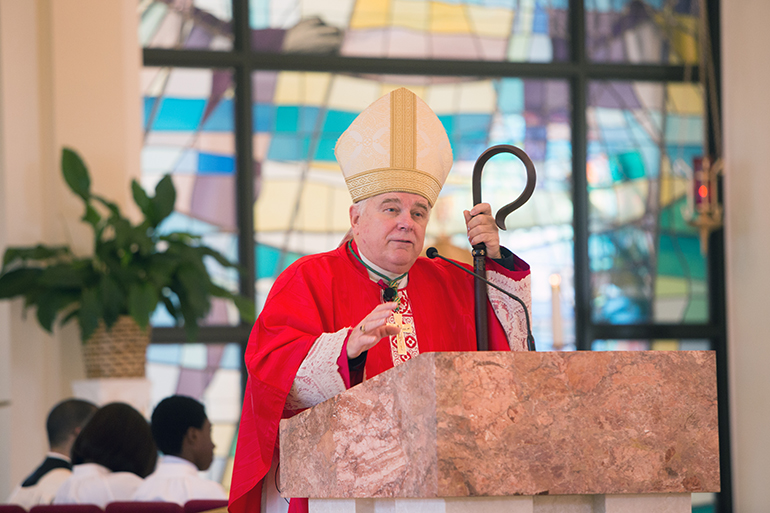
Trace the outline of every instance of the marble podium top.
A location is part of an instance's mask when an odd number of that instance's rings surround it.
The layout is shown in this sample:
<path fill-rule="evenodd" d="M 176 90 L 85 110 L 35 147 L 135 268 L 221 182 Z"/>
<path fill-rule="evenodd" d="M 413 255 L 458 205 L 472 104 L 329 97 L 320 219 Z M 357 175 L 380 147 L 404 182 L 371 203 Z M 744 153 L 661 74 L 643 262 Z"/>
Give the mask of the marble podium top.
<path fill-rule="evenodd" d="M 448 497 L 471 496 L 672 493 L 720 491 L 715 354 L 709 351 L 650 352 L 545 352 L 425 353 L 290 419 L 280 422 L 280 482 L 285 497 L 343 498 L 350 497 Z"/>

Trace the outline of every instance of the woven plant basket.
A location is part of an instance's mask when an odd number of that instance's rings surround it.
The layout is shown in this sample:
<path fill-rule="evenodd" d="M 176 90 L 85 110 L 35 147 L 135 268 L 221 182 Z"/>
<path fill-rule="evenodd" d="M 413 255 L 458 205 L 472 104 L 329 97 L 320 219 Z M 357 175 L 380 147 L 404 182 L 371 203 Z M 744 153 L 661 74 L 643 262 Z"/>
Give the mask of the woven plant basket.
<path fill-rule="evenodd" d="M 142 331 L 131 316 L 121 316 L 108 332 L 102 320 L 97 330 L 93 334 L 82 346 L 87 378 L 108 378 L 145 377 L 146 350 L 150 339 L 150 327 Z"/>

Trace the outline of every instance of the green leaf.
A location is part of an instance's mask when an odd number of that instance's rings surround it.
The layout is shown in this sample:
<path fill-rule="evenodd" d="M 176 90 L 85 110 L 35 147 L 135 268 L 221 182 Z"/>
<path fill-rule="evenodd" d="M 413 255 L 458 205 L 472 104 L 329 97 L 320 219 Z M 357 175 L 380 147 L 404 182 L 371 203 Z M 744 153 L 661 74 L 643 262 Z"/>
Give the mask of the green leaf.
<path fill-rule="evenodd" d="M 178 310 L 171 300 L 171 299 L 165 296 L 161 296 L 161 299 L 165 307 L 171 316 L 178 320 L 179 320 L 180 314 Z"/>
<path fill-rule="evenodd" d="M 121 313 L 125 313 L 124 306 L 126 303 L 126 298 L 124 292 L 115 280 L 111 276 L 106 276 L 101 280 L 100 287 L 100 293 L 104 318 L 106 324 L 110 326 L 116 321 Z"/>
<path fill-rule="evenodd" d="M 41 326 L 48 332 L 52 332 L 53 323 L 58 314 L 72 304 L 77 302 L 79 298 L 79 294 L 71 292 L 61 292 L 51 290 L 39 297 L 37 301 L 37 318 Z"/>
<path fill-rule="evenodd" d="M 125 250 L 130 253 L 129 242 L 132 238 L 132 227 L 130 223 L 127 219 L 119 218 L 121 219 L 112 219 L 111 222 L 114 228 L 115 234 L 115 242 L 118 247 Z"/>
<path fill-rule="evenodd" d="M 68 148 L 64 148 L 62 151 L 61 165 L 64 178 L 67 184 L 71 190 L 85 201 L 88 202 L 90 197 L 90 178 L 86 167 L 83 161 L 76 152 Z"/>
<path fill-rule="evenodd" d="M 98 225 L 101 220 L 101 216 L 95 208 L 90 204 L 86 204 L 86 211 L 81 219 L 95 227 Z"/>
<path fill-rule="evenodd" d="M 197 319 L 202 316 L 197 315 L 196 313 L 185 307 L 185 303 L 186 302 L 182 301 L 182 315 L 184 319 L 184 327 L 186 334 L 188 342 L 195 342 L 197 337 L 198 332 L 198 328 Z"/>
<path fill-rule="evenodd" d="M 119 208 L 117 204 L 97 195 L 90 196 L 95 200 L 99 201 L 101 203 L 110 210 L 111 215 L 117 218 L 123 218 Z"/>
<path fill-rule="evenodd" d="M 155 217 L 155 215 L 152 202 L 144 189 L 139 184 L 136 180 L 133 180 L 131 185 L 133 197 L 135 202 L 142 212 L 147 220 L 149 220 L 151 225 L 156 225 L 152 221 Z"/>
<path fill-rule="evenodd" d="M 64 326 L 79 314 L 80 310 L 79 308 L 75 308 L 70 312 L 63 317 L 59 324 L 60 326 Z"/>
<path fill-rule="evenodd" d="M 81 307 L 78 314 L 78 318 L 81 330 L 81 337 L 84 342 L 91 336 L 98 326 L 99 320 L 102 314 L 99 302 L 98 293 L 96 288 L 89 288 L 84 291 L 81 298 Z"/>
<path fill-rule="evenodd" d="M 31 260 L 46 260 L 55 258 L 59 259 L 70 258 L 73 256 L 69 248 L 65 246 L 51 246 L 38 245 L 33 247 L 24 247 L 8 248 L 4 254 L 3 265 L 4 269 L 11 264 L 18 260 L 24 261 Z"/>
<path fill-rule="evenodd" d="M 129 313 L 143 330 L 149 323 L 150 314 L 155 310 L 159 300 L 156 290 L 150 283 L 138 284 L 140 283 L 132 283 L 129 290 L 128 305 L 129 303 Z"/>
<path fill-rule="evenodd" d="M 170 175 L 165 175 L 158 183 L 155 190 L 155 195 L 152 201 L 156 216 L 154 227 L 156 226 L 173 212 L 176 198 L 176 192 Z"/>
<path fill-rule="evenodd" d="M 58 264 L 47 267 L 40 276 L 39 280 L 40 284 L 49 287 L 57 287 L 84 288 L 91 273 L 91 269 L 79 265 L 67 264 Z"/>
<path fill-rule="evenodd" d="M 37 268 L 20 268 L 4 273 L 0 278 L 0 299 L 6 299 L 13 298 L 17 296 L 27 296 L 33 289 L 37 287 L 39 278 L 43 274 L 44 270 Z"/>
<path fill-rule="evenodd" d="M 242 321 L 252 324 L 256 321 L 256 307 L 253 301 L 242 296 L 234 296 L 233 300 L 235 304 L 239 311 Z"/>
<path fill-rule="evenodd" d="M 208 274 L 205 269 L 201 270 L 190 265 L 185 265 L 178 270 L 177 277 L 182 287 L 183 291 L 176 291 L 180 298 L 184 315 L 185 306 L 195 317 L 203 317 L 208 311 L 210 307 L 209 290 L 210 279 Z"/>
<path fill-rule="evenodd" d="M 205 246 L 201 246 L 197 249 L 202 253 L 207 256 L 214 258 L 219 264 L 225 267 L 232 268 L 238 267 L 237 265 L 231 262 L 223 255 L 215 250 Z"/>

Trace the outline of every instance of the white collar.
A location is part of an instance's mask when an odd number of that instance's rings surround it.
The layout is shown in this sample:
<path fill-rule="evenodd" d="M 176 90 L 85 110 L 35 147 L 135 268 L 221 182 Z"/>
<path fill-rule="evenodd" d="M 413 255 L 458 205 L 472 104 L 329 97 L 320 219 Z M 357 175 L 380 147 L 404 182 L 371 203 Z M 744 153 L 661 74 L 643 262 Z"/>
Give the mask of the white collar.
<path fill-rule="evenodd" d="M 78 477 L 96 475 L 103 475 L 110 474 L 111 470 L 108 468 L 96 463 L 84 463 L 73 466 L 73 475 Z"/>
<path fill-rule="evenodd" d="M 49 451 L 46 456 L 48 458 L 52 458 L 62 460 L 68 463 L 71 463 L 71 459 L 67 455 L 57 452 L 53 451 Z"/>
<path fill-rule="evenodd" d="M 376 271 L 392 280 L 400 275 L 400 273 L 393 273 L 382 268 L 370 261 L 363 253 L 359 247 L 359 254 L 363 262 Z M 367 272 L 371 280 L 378 283 L 382 278 L 367 268 Z M 398 288 L 400 289 L 406 287 L 408 282 L 408 273 L 399 283 Z"/>
<path fill-rule="evenodd" d="M 162 455 L 158 465 L 156 471 L 161 469 L 161 466 L 168 470 L 172 470 L 186 473 L 197 474 L 198 470 L 195 464 L 183 458 L 171 455 Z"/>

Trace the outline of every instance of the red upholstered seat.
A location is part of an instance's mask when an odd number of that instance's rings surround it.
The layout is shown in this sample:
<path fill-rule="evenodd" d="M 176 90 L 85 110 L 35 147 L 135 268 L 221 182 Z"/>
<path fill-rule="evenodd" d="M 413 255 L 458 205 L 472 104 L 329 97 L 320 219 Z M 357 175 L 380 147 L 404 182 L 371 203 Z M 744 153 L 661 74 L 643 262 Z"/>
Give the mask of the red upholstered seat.
<path fill-rule="evenodd" d="M 216 509 L 226 507 L 229 502 L 226 500 L 190 500 L 184 504 L 184 513 L 199 513 Z"/>
<path fill-rule="evenodd" d="M 55 505 L 38 505 L 31 508 L 29 513 L 105 513 L 99 506 L 92 504 L 71 504 L 61 505 L 57 504 Z"/>
<path fill-rule="evenodd" d="M 135 502 L 113 502 L 106 505 L 105 513 L 183 513 L 183 508 L 179 504 L 171 502 Z"/>
<path fill-rule="evenodd" d="M 27 511 L 22 507 L 18 505 L 14 504 L 0 504 L 0 513 L 27 513 Z"/>

